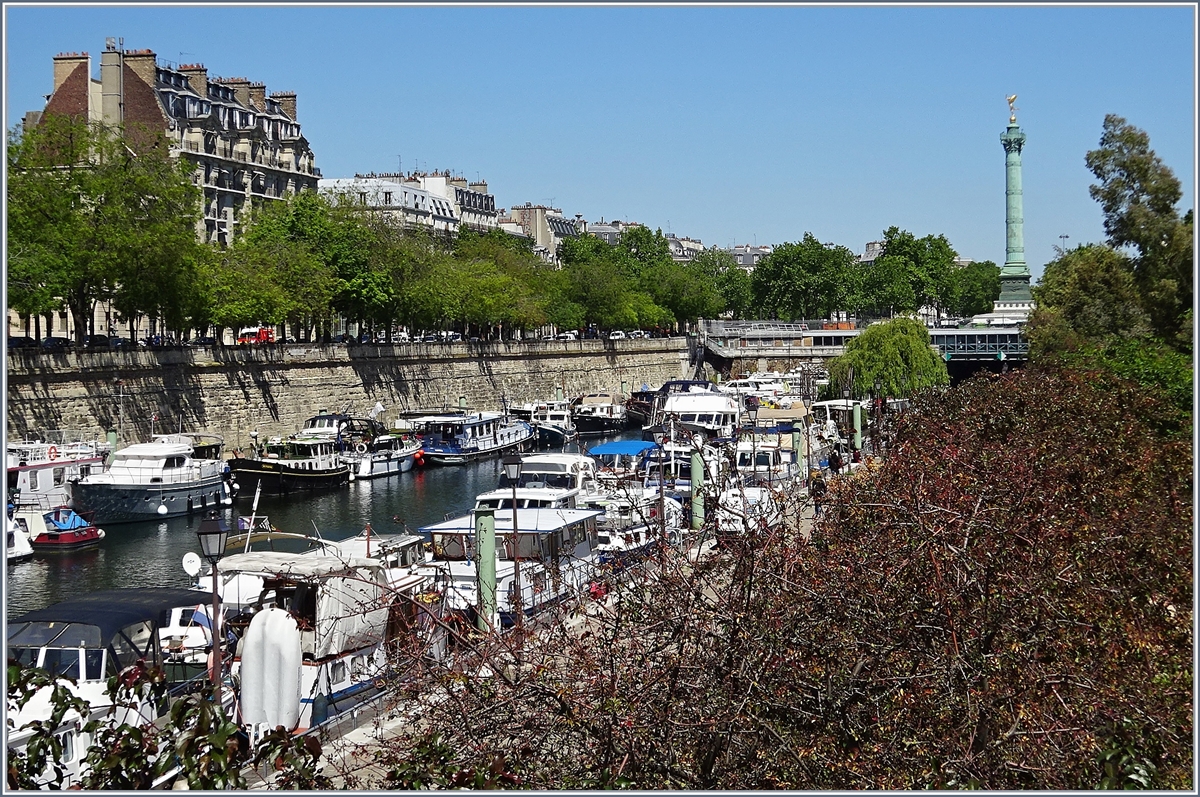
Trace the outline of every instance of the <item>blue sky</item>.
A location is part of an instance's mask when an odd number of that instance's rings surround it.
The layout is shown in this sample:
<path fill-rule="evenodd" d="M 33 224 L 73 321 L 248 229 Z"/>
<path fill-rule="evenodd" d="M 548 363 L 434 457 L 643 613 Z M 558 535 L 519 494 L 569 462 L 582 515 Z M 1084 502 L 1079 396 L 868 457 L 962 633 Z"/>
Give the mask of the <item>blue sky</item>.
<path fill-rule="evenodd" d="M 1067 234 L 1067 245 L 1103 240 L 1102 215 L 1089 195 L 1084 153 L 1097 145 L 1105 113 L 1117 113 L 1150 134 L 1151 146 L 1184 183 L 1184 208 L 1195 202 L 1195 18 L 1192 6 L 1070 6 L 512 7 L 395 6 L 21 7 L 5 7 L 5 102 L 8 126 L 42 105 L 52 86 L 52 56 L 63 51 L 90 51 L 96 77 L 105 36 L 121 36 L 129 49 L 152 48 L 161 61 L 204 63 L 212 76 L 241 76 L 298 94 L 298 117 L 325 177 L 347 177 L 359 172 L 442 168 L 486 181 L 502 208 L 525 202 L 553 204 L 569 216 L 633 220 L 716 245 L 797 241 L 807 232 L 859 252 L 891 224 L 919 235 L 944 233 L 961 256 L 1003 263 L 1005 240 L 1004 152 L 998 140 L 1007 123 L 1006 94 L 1017 93 L 1018 119 L 1028 136 L 1024 157 L 1025 244 L 1035 278 Z"/>

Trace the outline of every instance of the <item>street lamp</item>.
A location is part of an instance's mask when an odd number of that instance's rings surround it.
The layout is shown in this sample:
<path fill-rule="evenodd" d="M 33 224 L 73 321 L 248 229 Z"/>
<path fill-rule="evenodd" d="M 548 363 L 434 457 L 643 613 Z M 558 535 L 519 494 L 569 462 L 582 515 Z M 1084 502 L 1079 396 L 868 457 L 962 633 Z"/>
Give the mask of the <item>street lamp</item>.
<path fill-rule="evenodd" d="M 213 611 L 211 621 L 212 644 L 214 661 L 211 675 L 214 691 L 214 704 L 219 707 L 221 703 L 222 660 L 220 646 L 220 637 L 218 575 L 217 564 L 224 554 L 229 532 L 228 526 L 215 510 L 211 510 L 206 518 L 200 522 L 197 533 L 203 555 L 211 563 Z"/>
<path fill-rule="evenodd" d="M 513 607 L 515 614 L 515 625 L 519 632 L 523 627 L 523 610 L 521 590 L 520 567 L 517 509 L 517 488 L 522 469 L 522 460 L 520 456 L 511 455 L 503 458 L 502 463 L 505 473 L 511 484 L 513 493 L 512 506 L 512 553 L 514 565 L 514 592 L 515 598 Z"/>
<path fill-rule="evenodd" d="M 1065 241 L 1070 238 L 1068 234 L 1063 234 L 1058 236 L 1061 242 L 1060 247 L 1060 253 L 1065 253 Z"/>

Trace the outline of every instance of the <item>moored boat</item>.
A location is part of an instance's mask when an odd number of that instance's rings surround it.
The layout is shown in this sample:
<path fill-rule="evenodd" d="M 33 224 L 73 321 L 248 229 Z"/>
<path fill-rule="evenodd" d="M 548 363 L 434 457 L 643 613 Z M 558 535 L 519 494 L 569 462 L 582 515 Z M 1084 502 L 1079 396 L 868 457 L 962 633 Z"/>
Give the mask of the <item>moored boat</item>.
<path fill-rule="evenodd" d="M 58 443 L 40 440 L 26 441 L 11 441 L 7 442 L 7 487 L 10 498 L 14 503 L 41 506 L 72 505 L 69 483 L 104 470 L 105 458 L 111 451 L 109 443 L 81 440 Z"/>
<path fill-rule="evenodd" d="M 340 457 L 347 465 L 355 478 L 378 478 L 408 472 L 414 467 L 416 453 L 421 450 L 421 442 L 409 434 L 390 431 L 376 419 L 323 412 L 306 420 L 300 436 L 309 437 L 320 437 L 333 440 Z"/>
<path fill-rule="evenodd" d="M 338 489 L 348 484 L 350 477 L 350 468 L 337 451 L 336 441 L 325 437 L 304 437 L 292 436 L 286 439 L 279 437 L 270 438 L 261 449 L 256 445 L 251 456 L 235 457 L 229 461 L 229 467 L 243 495 L 251 495 L 260 489 L 262 493 L 275 495 L 300 494 Z"/>
<path fill-rule="evenodd" d="M 138 664 L 149 670 L 166 669 L 169 694 L 178 693 L 193 676 L 208 677 L 203 668 L 181 671 L 166 668 L 158 634 L 166 615 L 175 607 L 197 605 L 197 594 L 194 590 L 169 588 L 111 589 L 70 599 L 10 620 L 7 624 L 7 652 L 11 663 L 42 669 L 58 680 L 54 687 L 64 687 L 88 705 L 84 714 L 70 708 L 51 729 L 63 747 L 57 763 L 64 775 L 57 779 L 49 767 L 40 777 L 47 786 L 57 789 L 76 788 L 88 769 L 85 757 L 95 732 L 93 722 L 104 728 L 123 724 L 140 726 L 166 714 L 171 703 L 147 692 L 133 694 L 128 702 L 114 703 L 108 689 L 109 679 Z M 11 724 L 6 741 L 9 751 L 24 752 L 37 729 L 31 723 L 52 721 L 55 716 L 50 701 L 51 686 L 44 686 L 22 707 L 7 714 Z"/>
<path fill-rule="evenodd" d="M 15 563 L 31 557 L 34 552 L 29 540 L 29 534 L 13 517 L 13 505 L 9 504 L 6 520 L 7 525 L 6 540 L 6 550 L 5 557 L 6 563 Z"/>
<path fill-rule="evenodd" d="M 594 510 L 543 508 L 517 510 L 515 535 L 513 511 L 495 511 L 493 520 L 496 536 L 496 584 L 497 622 L 502 626 L 511 626 L 516 620 L 518 599 L 522 615 L 532 616 L 587 589 L 597 575 L 596 518 L 600 513 Z M 439 573 L 447 609 L 474 624 L 478 606 L 478 579 L 474 512 L 421 528 L 432 539 L 433 561 L 425 565 Z M 519 593 L 516 561 L 520 560 Z"/>
<path fill-rule="evenodd" d="M 72 551 L 98 546 L 105 537 L 105 531 L 69 507 L 63 506 L 45 509 L 27 506 L 21 506 L 14 509 L 13 518 L 17 525 L 27 536 L 31 548 L 36 552 Z"/>
<path fill-rule="evenodd" d="M 582 396 L 573 413 L 575 426 L 580 436 L 605 436 L 622 431 L 627 425 L 627 408 L 625 402 L 621 400 L 620 396 L 609 393 L 595 393 Z"/>
<path fill-rule="evenodd" d="M 220 451 L 223 443 L 218 436 L 180 433 L 155 436 L 151 442 L 133 444 L 115 452 L 107 470 L 86 475 L 70 485 L 72 504 L 78 511 L 90 513 L 98 523 L 118 523 L 178 516 L 230 504 L 233 490 Z"/>
<path fill-rule="evenodd" d="M 576 429 L 570 408 L 570 401 L 558 401 L 541 403 L 533 411 L 530 418 L 531 425 L 535 428 L 539 442 L 554 446 L 561 446 L 576 436 Z"/>
<path fill-rule="evenodd" d="M 442 465 L 462 464 L 513 450 L 523 450 L 531 444 L 536 434 L 531 423 L 492 412 L 480 412 L 470 414 L 462 413 L 426 416 L 410 420 L 411 428 L 422 441 L 422 455 L 426 462 Z"/>

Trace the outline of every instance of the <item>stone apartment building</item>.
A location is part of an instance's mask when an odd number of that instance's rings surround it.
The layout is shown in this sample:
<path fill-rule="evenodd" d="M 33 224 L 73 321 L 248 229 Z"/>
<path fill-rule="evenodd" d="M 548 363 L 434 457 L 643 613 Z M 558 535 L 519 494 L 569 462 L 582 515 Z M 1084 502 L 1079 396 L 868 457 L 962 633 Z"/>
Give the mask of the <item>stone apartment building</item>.
<path fill-rule="evenodd" d="M 773 246 L 769 245 L 758 246 L 754 245 L 736 245 L 726 250 L 734 257 L 741 269 L 751 273 L 760 260 L 773 252 Z"/>
<path fill-rule="evenodd" d="M 493 196 L 488 193 L 487 182 L 468 183 L 464 178 L 452 176 L 449 172 L 435 172 L 427 174 L 422 172 L 403 173 L 357 174 L 352 178 L 328 178 L 319 180 L 319 190 L 337 200 L 345 196 L 376 211 L 387 213 L 403 226 L 423 227 L 447 235 L 456 235 L 463 227 L 482 232 L 498 228 L 498 214 Z"/>
<path fill-rule="evenodd" d="M 265 84 L 240 77 L 226 78 L 210 76 L 201 64 L 177 66 L 161 63 L 150 49 L 126 50 L 110 38 L 100 58 L 100 80 L 93 78 L 89 53 L 62 53 L 53 58 L 53 89 L 44 110 L 25 115 L 25 126 L 37 124 L 44 115 L 61 114 L 109 124 L 160 131 L 167 136 L 174 155 L 194 164 L 194 180 L 203 190 L 203 218 L 198 224 L 197 235 L 206 242 L 228 243 L 236 233 L 239 217 L 247 203 L 282 199 L 303 189 L 316 190 L 320 173 L 297 117 L 297 95 L 287 90 L 268 93 Z"/>
<path fill-rule="evenodd" d="M 574 220 L 568 219 L 562 215 L 561 209 L 527 203 L 510 208 L 507 213 L 498 219 L 500 227 L 513 234 L 523 235 L 532 241 L 534 250 L 545 262 L 559 265 L 558 250 L 563 241 L 569 238 L 578 237 L 588 228 L 581 216 L 577 214 Z"/>
<path fill-rule="evenodd" d="M 700 240 L 687 237 L 679 238 L 672 233 L 667 233 L 666 238 L 669 246 L 672 259 L 676 262 L 690 262 L 701 252 L 705 249 Z"/>

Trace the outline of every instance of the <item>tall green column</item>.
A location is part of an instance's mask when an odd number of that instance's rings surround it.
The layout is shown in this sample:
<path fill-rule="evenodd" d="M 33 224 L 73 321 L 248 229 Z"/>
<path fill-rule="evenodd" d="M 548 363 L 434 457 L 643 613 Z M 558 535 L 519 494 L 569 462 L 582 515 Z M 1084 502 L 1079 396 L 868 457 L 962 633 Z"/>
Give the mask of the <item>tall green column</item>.
<path fill-rule="evenodd" d="M 490 508 L 481 508 L 474 510 L 475 523 L 478 607 L 477 622 L 479 630 L 486 633 L 490 631 L 496 618 L 496 544 L 494 510 Z"/>
<path fill-rule="evenodd" d="M 691 504 L 692 510 L 691 529 L 700 529 L 704 522 L 704 498 L 703 491 L 705 480 L 704 462 L 700 451 L 694 451 L 691 456 Z"/>
<path fill-rule="evenodd" d="M 1022 150 L 1027 137 L 1016 122 L 1015 108 L 1011 103 L 1016 99 L 1014 94 L 1010 101 L 1011 112 L 1008 128 L 1000 137 L 1006 156 L 1006 258 L 1001 270 L 1001 294 L 997 301 L 998 305 L 1033 302 L 1029 286 L 1030 274 L 1025 258 L 1023 232 Z"/>

